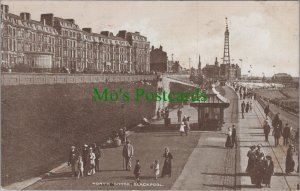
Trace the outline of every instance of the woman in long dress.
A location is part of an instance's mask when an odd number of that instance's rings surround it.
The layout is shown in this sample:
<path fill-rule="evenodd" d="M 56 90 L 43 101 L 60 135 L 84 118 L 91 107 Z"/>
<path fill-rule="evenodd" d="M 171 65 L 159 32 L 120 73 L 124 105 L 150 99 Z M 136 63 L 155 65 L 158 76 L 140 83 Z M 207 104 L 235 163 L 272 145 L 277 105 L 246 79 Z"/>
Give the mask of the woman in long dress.
<path fill-rule="evenodd" d="M 294 163 L 293 154 L 294 147 L 293 145 L 289 145 L 289 147 L 287 151 L 286 162 L 286 173 L 289 174 L 294 171 L 295 161 Z"/>
<path fill-rule="evenodd" d="M 227 139 L 225 145 L 225 147 L 230 148 L 232 148 L 232 129 L 230 128 L 228 128 Z"/>
<path fill-rule="evenodd" d="M 163 156 L 165 159 L 162 171 L 162 179 L 165 175 L 169 175 L 171 178 L 171 175 L 172 161 L 173 157 L 172 155 L 169 151 L 169 148 L 165 148 L 165 154 L 164 152 Z"/>
<path fill-rule="evenodd" d="M 266 187 L 270 188 L 270 186 L 271 178 L 274 173 L 274 165 L 272 159 L 272 157 L 268 155 L 267 157 L 266 155 L 265 168 L 265 172 L 263 178 L 263 184 L 266 184 Z"/>

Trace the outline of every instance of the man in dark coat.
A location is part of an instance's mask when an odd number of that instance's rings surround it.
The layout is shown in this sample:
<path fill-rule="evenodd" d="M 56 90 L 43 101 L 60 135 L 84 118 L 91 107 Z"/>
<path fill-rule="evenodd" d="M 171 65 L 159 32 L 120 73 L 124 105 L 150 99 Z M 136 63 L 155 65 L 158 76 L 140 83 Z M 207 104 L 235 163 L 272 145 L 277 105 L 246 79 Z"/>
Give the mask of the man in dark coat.
<path fill-rule="evenodd" d="M 289 174 L 294 171 L 295 162 L 293 158 L 293 155 L 294 145 L 289 145 L 289 147 L 287 151 L 286 162 L 286 170 L 285 170 L 287 174 Z"/>
<path fill-rule="evenodd" d="M 266 184 L 266 187 L 270 188 L 270 184 L 272 175 L 274 175 L 274 164 L 272 160 L 272 157 L 268 155 L 266 156 L 265 167 L 265 172 L 263 178 L 263 183 Z"/>
<path fill-rule="evenodd" d="M 98 147 L 95 142 L 93 145 L 93 151 L 95 155 L 95 170 L 96 172 L 100 172 L 100 159 L 102 155 L 102 153 L 99 145 Z"/>
<path fill-rule="evenodd" d="M 89 145 L 85 144 L 83 149 L 82 152 L 82 158 L 83 162 L 84 174 L 88 175 L 87 174 L 89 170 L 89 151 L 88 146 Z"/>
<path fill-rule="evenodd" d="M 275 141 L 275 147 L 278 146 L 280 137 L 281 137 L 281 131 L 279 127 L 275 127 L 273 130 L 273 134 Z"/>
<path fill-rule="evenodd" d="M 265 116 L 266 114 L 266 120 L 269 112 L 269 105 L 267 105 L 264 110 Z"/>
<path fill-rule="evenodd" d="M 242 117 L 243 118 L 244 118 L 244 114 L 245 106 L 245 102 L 243 101 L 241 105 Z"/>
<path fill-rule="evenodd" d="M 289 144 L 289 139 L 291 134 L 290 130 L 290 126 L 289 128 L 288 123 L 286 123 L 286 125 L 283 129 L 282 135 L 284 139 L 283 141 L 283 145 L 286 146 Z"/>
<path fill-rule="evenodd" d="M 248 113 L 250 105 L 249 106 L 249 102 L 247 102 L 245 110 L 247 114 Z"/>
<path fill-rule="evenodd" d="M 237 141 L 236 138 L 237 140 L 236 134 L 236 130 L 235 125 L 232 125 L 232 149 L 234 146 L 237 147 Z"/>
<path fill-rule="evenodd" d="M 178 122 L 181 122 L 181 118 L 182 112 L 180 108 L 179 108 L 177 112 Z"/>
<path fill-rule="evenodd" d="M 280 113 L 277 113 L 274 117 L 272 121 L 272 124 L 273 128 L 277 127 L 279 123 L 279 119 L 280 121 L 279 116 Z"/>
<path fill-rule="evenodd" d="M 265 141 L 268 142 L 268 136 L 270 132 L 270 127 L 268 123 L 268 120 L 265 120 L 263 128 L 264 128 Z"/>
<path fill-rule="evenodd" d="M 257 188 L 261 188 L 261 184 L 263 179 L 263 177 L 265 173 L 265 166 L 264 155 L 265 154 L 261 153 L 260 154 L 257 158 L 255 164 L 255 183 Z"/>

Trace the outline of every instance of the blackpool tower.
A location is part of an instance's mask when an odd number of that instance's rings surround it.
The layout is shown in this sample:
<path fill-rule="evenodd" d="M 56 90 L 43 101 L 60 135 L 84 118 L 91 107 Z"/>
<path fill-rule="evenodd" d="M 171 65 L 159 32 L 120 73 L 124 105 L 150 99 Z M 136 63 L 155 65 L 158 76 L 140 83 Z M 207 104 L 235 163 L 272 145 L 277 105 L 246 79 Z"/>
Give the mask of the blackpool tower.
<path fill-rule="evenodd" d="M 223 62 L 223 64 L 227 64 L 230 65 L 230 59 L 229 44 L 229 32 L 228 28 L 227 17 L 226 18 L 226 27 L 225 34 L 224 47 Z"/>

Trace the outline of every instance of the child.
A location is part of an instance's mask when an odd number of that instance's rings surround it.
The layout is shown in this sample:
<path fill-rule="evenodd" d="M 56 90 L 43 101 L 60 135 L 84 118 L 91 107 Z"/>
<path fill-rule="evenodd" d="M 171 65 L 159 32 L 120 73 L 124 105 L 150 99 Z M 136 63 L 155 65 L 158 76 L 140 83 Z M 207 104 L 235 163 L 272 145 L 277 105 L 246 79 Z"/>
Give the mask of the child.
<path fill-rule="evenodd" d="M 78 180 L 81 175 L 83 178 L 83 165 L 82 156 L 79 156 L 78 163 L 77 161 L 78 175 Z"/>
<path fill-rule="evenodd" d="M 160 169 L 159 171 L 159 162 L 160 161 L 156 160 L 155 161 L 151 166 L 151 170 L 152 168 L 155 176 L 156 181 L 158 178 Z"/>
<path fill-rule="evenodd" d="M 185 133 L 185 127 L 184 122 L 181 122 L 179 132 L 180 130 L 180 134 L 182 137 L 183 133 Z"/>
<path fill-rule="evenodd" d="M 140 179 L 141 167 L 139 161 L 140 160 L 136 160 L 136 165 L 135 166 L 134 173 L 137 183 L 140 183 Z"/>

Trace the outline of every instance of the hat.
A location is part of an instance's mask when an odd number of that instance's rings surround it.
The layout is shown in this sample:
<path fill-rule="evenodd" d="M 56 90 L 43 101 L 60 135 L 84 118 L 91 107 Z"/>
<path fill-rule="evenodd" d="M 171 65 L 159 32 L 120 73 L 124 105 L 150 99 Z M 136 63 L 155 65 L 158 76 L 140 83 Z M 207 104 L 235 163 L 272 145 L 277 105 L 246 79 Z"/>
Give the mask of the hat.
<path fill-rule="evenodd" d="M 91 147 L 88 149 L 92 150 L 94 148 Z"/>
<path fill-rule="evenodd" d="M 257 147 L 262 147 L 262 144 L 258 144 Z"/>
<path fill-rule="evenodd" d="M 72 149 L 75 149 L 75 146 L 71 146 Z"/>
<path fill-rule="evenodd" d="M 250 146 L 250 149 L 255 149 L 256 148 L 255 144 L 254 146 Z"/>
<path fill-rule="evenodd" d="M 88 145 L 86 144 L 84 144 L 84 147 L 88 147 Z"/>
<path fill-rule="evenodd" d="M 272 157 L 268 155 L 267 154 L 266 159 L 270 159 L 271 161 Z"/>
<path fill-rule="evenodd" d="M 139 160 L 136 160 L 136 162 L 139 162 Z"/>

